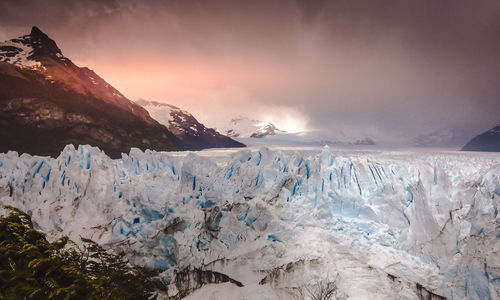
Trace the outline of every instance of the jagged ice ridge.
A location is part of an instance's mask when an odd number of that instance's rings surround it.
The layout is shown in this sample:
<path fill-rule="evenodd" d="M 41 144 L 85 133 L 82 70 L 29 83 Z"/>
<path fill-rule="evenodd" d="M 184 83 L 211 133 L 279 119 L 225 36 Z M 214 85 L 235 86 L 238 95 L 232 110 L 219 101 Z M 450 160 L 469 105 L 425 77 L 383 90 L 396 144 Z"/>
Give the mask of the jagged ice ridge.
<path fill-rule="evenodd" d="M 452 299 L 494 299 L 500 292 L 500 219 L 498 212 L 500 193 L 500 158 L 497 154 L 385 152 L 334 151 L 327 147 L 313 151 L 273 151 L 266 148 L 239 151 L 218 159 L 190 154 L 133 150 L 114 161 L 95 147 L 68 145 L 57 158 L 18 155 L 15 151 L 0 155 L 0 203 L 18 206 L 31 214 L 37 227 L 53 238 L 65 235 L 76 241 L 81 236 L 93 239 L 116 250 L 124 250 L 133 263 L 159 269 L 166 285 L 174 277 L 174 270 L 190 266 L 222 273 L 242 283 L 244 287 L 222 284 L 221 288 L 234 290 L 233 296 L 243 292 L 251 299 L 276 299 L 288 296 L 285 289 L 315 282 L 336 275 L 339 289 L 352 299 L 415 299 L 423 290 Z"/>

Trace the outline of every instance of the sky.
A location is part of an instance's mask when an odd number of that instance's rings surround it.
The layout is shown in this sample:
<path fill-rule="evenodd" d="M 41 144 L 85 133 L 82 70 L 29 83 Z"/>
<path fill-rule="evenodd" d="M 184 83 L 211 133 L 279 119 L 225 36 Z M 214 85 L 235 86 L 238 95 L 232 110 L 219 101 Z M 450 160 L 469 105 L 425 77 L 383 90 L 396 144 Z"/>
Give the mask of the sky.
<path fill-rule="evenodd" d="M 231 118 L 241 115 L 272 122 L 284 130 L 321 132 L 325 134 L 365 137 L 388 143 L 406 142 L 419 135 L 445 129 L 470 137 L 500 123 L 500 0 L 408 0 L 404 1 L 388 0 L 305 0 L 231 1 L 185 0 L 181 1 L 115 0 L 2 0 L 0 4 L 0 40 L 5 40 L 28 33 L 34 24 L 56 41 L 63 54 L 80 66 L 88 66 L 132 100 L 141 98 L 173 104 L 189 111 L 208 126 L 222 128 Z"/>

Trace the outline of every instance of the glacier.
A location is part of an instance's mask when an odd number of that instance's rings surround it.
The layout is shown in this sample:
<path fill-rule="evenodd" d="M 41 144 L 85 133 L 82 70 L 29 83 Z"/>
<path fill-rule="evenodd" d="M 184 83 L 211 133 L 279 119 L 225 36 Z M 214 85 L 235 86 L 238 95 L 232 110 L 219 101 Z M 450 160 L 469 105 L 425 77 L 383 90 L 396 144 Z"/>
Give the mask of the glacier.
<path fill-rule="evenodd" d="M 35 225 L 52 239 L 66 235 L 75 241 L 85 236 L 116 251 L 124 251 L 132 263 L 158 269 L 171 297 L 177 293 L 171 283 L 178 269 L 195 268 L 222 273 L 241 283 L 242 287 L 229 283 L 209 284 L 189 295 L 188 299 L 208 298 L 289 299 L 289 289 L 336 277 L 339 289 L 348 299 L 416 299 L 429 295 L 454 299 L 498 299 L 500 295 L 500 219 L 498 212 L 500 193 L 500 156 L 495 153 L 388 151 L 319 148 L 303 149 L 275 149 L 263 148 L 224 152 L 220 150 L 176 153 L 133 150 L 114 161 L 96 147 L 67 145 L 57 158 L 34 156 L 12 152 L 0 154 L 0 204 L 19 207 L 31 214 Z"/>

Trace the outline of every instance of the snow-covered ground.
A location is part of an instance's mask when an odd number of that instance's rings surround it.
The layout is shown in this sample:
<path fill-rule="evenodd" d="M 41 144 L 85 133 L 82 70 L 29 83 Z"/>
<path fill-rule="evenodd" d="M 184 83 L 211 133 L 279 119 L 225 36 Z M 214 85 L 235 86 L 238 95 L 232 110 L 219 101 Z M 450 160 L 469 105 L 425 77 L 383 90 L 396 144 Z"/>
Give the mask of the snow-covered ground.
<path fill-rule="evenodd" d="M 31 214 L 37 226 L 52 238 L 68 234 L 74 241 L 83 235 L 115 249 L 126 251 L 133 262 L 162 270 L 166 282 L 174 276 L 174 270 L 189 266 L 223 273 L 245 286 L 239 287 L 229 282 L 206 285 L 190 295 L 187 299 L 288 299 L 292 288 L 335 278 L 341 293 L 352 299 L 415 299 L 428 292 L 454 299 L 498 299 L 500 290 L 500 219 L 498 212 L 500 193 L 500 155 L 496 153 L 476 153 L 449 151 L 414 150 L 384 151 L 367 148 L 253 148 L 245 150 L 212 150 L 197 152 L 163 153 L 133 150 L 119 160 L 112 160 L 96 148 L 67 146 L 57 159 L 9 153 L 0 155 L 0 203 L 18 206 Z"/>

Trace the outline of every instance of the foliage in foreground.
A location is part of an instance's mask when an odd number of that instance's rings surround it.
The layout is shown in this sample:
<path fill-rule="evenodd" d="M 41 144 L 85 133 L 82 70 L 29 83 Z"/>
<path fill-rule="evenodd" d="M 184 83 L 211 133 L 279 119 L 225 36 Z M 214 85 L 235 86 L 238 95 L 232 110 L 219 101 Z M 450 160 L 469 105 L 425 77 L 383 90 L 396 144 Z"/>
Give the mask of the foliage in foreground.
<path fill-rule="evenodd" d="M 96 243 L 87 239 L 82 239 L 82 246 L 78 247 L 66 237 L 52 243 L 48 242 L 44 234 L 34 229 L 30 216 L 19 209 L 9 206 L 4 207 L 11 211 L 7 217 L 0 216 L 0 299 L 150 299 L 154 299 L 155 287 L 151 279 L 157 273 L 140 267 L 130 267 L 124 259 L 123 254 L 115 255 L 108 252 Z"/>

